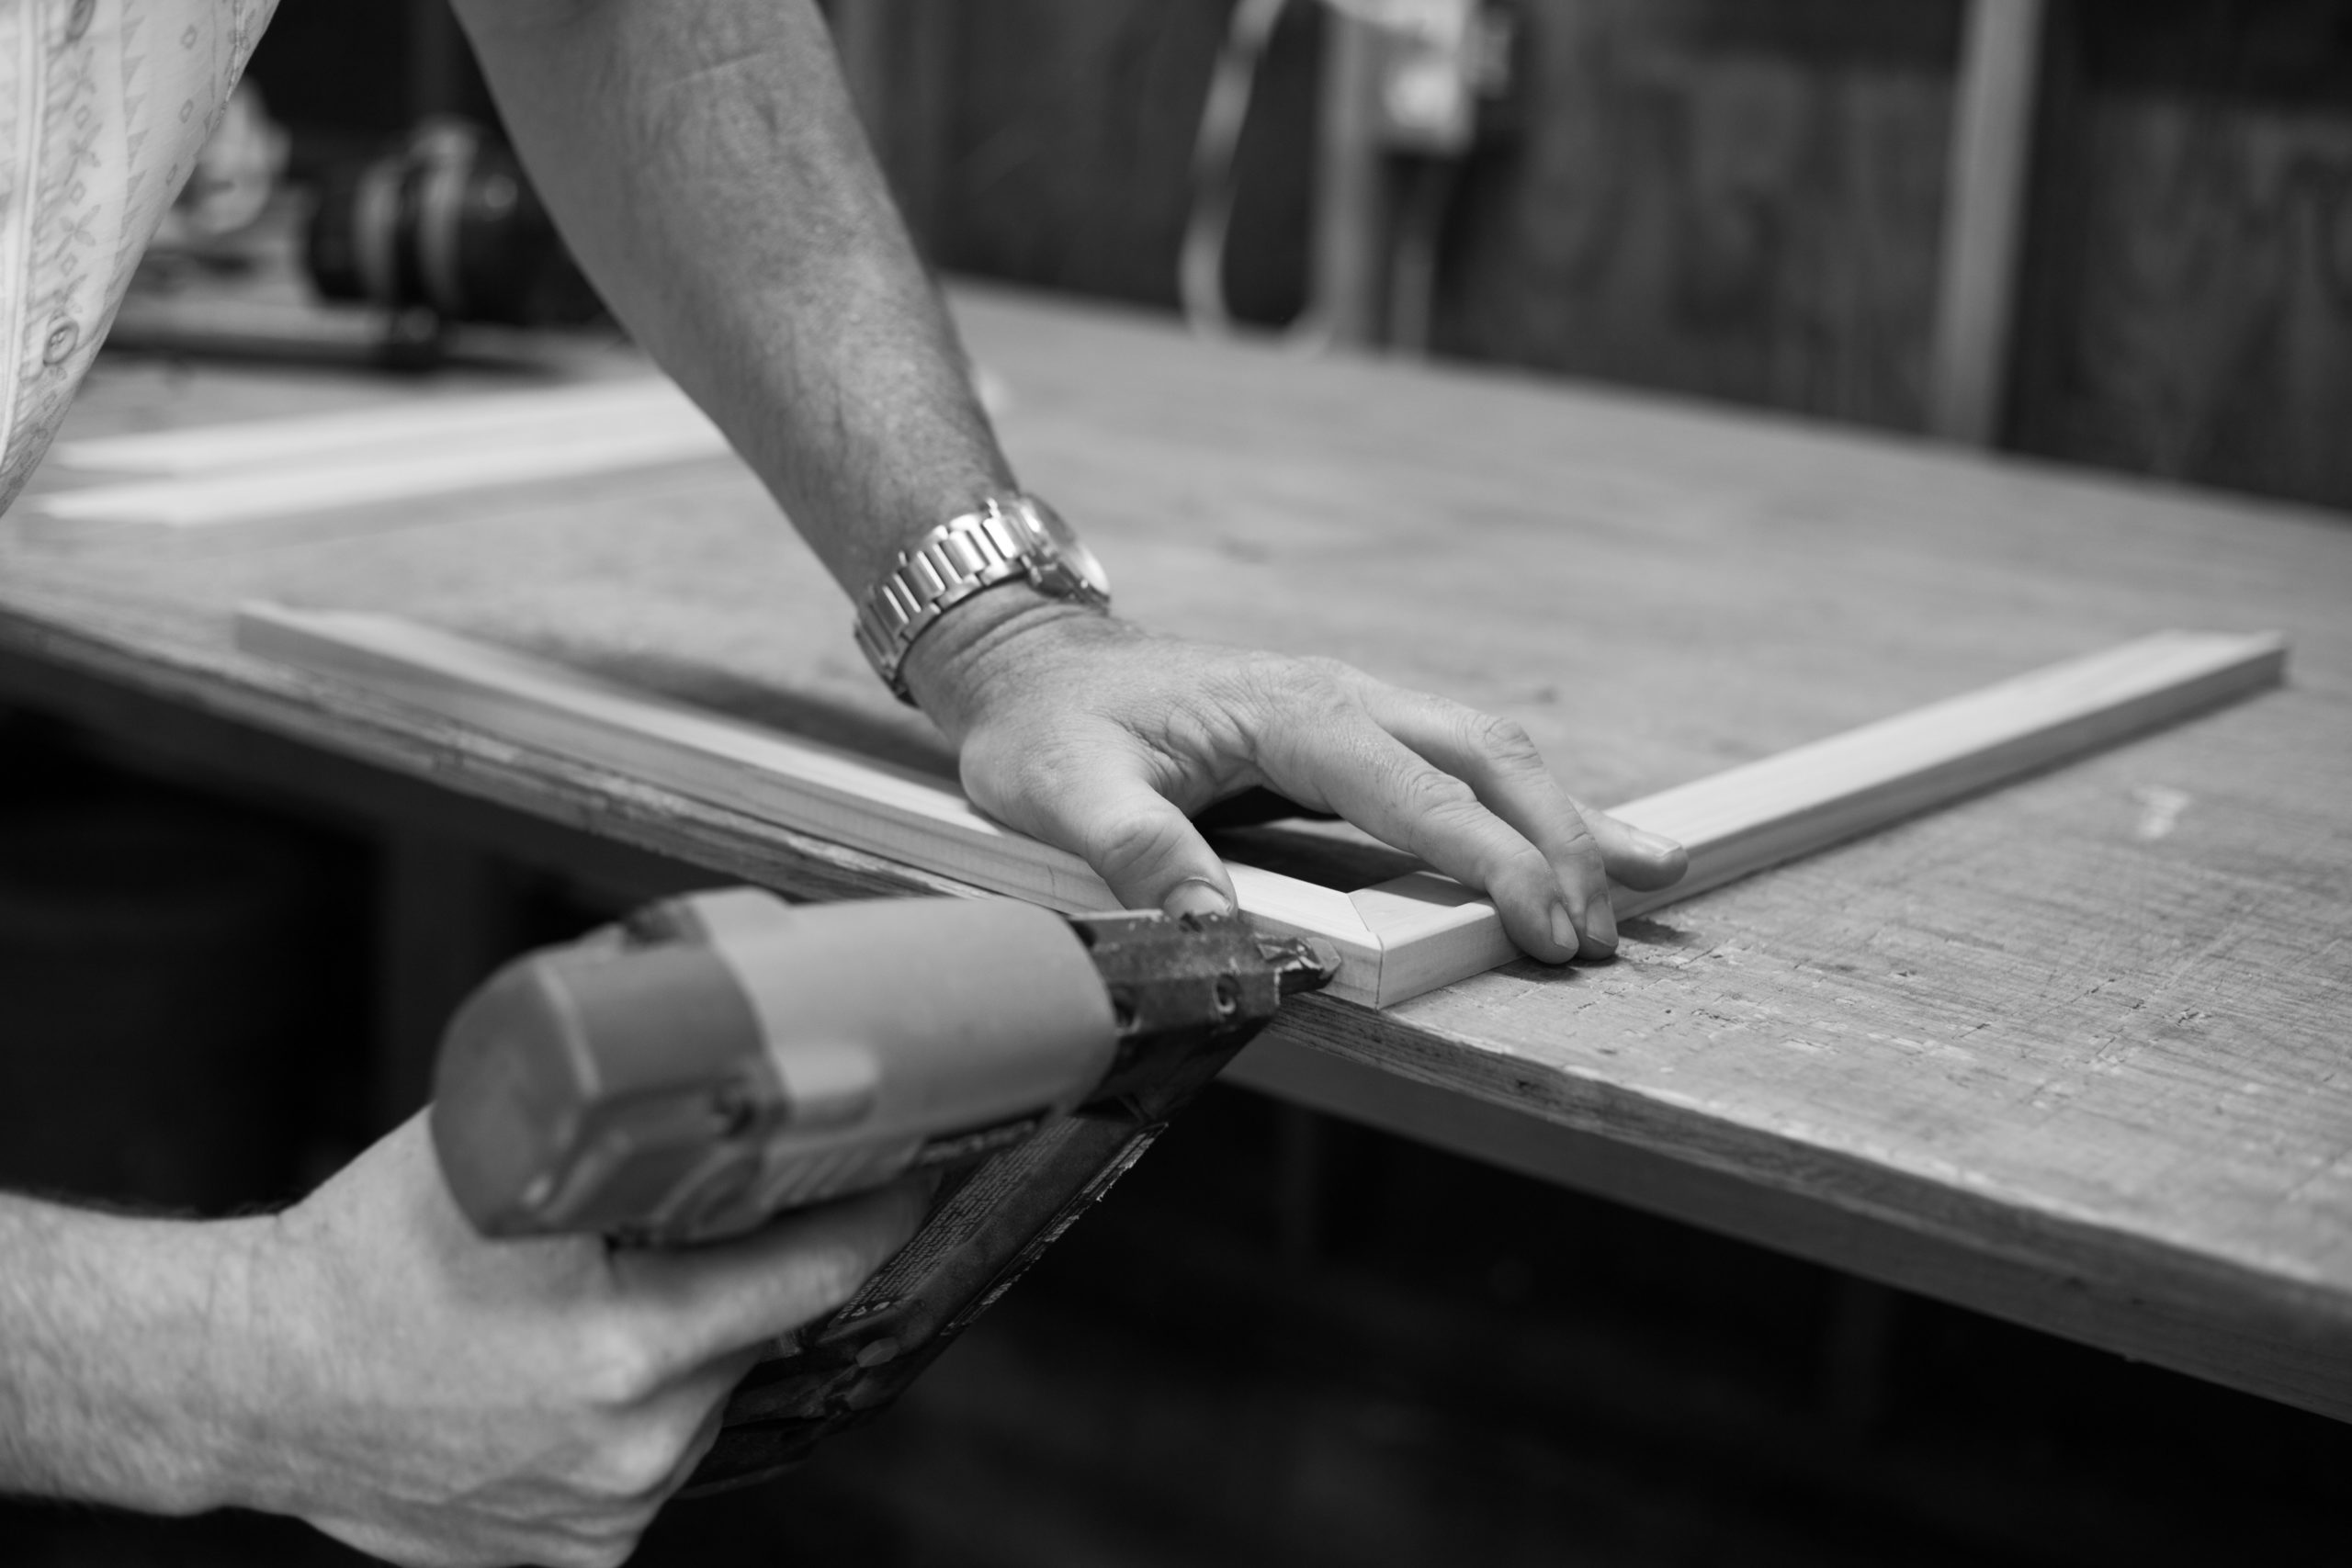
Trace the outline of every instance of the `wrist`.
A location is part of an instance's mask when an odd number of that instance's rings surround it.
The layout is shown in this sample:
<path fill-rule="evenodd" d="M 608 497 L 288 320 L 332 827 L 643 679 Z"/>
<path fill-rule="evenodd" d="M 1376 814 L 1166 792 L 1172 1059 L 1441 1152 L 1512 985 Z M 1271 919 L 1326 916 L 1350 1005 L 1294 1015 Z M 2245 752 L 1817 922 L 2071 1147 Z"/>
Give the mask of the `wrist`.
<path fill-rule="evenodd" d="M 909 649 L 901 672 L 916 704 L 952 740 L 959 743 L 980 712 L 1001 693 L 1015 685 L 1041 639 L 1067 636 L 1119 635 L 1128 629 L 1109 609 L 1047 593 L 1017 580 L 978 593 L 951 608 Z"/>
<path fill-rule="evenodd" d="M 312 1398 L 301 1385 L 306 1370 L 317 1362 L 305 1325 L 317 1321 L 320 1313 L 300 1301 L 306 1285 L 298 1249 L 287 1245 L 285 1215 L 271 1214 L 207 1224 L 210 1349 L 200 1385 L 191 1391 L 190 1483 L 206 1508 L 232 1506 L 274 1513 L 292 1513 L 307 1465 L 298 1435 Z"/>
<path fill-rule="evenodd" d="M 148 1256 L 165 1260 L 171 1284 L 159 1293 L 153 1426 L 130 1438 L 149 1444 L 145 1471 L 155 1482 L 158 1496 L 142 1506 L 165 1513 L 192 1514 L 226 1506 L 260 1506 L 252 1481 L 257 1467 L 257 1414 L 267 1406 L 264 1381 L 283 1347 L 275 1345 L 262 1309 L 265 1290 L 256 1270 L 274 1218 L 265 1217 L 223 1221 L 153 1223 L 151 1235 L 136 1243 Z"/>
<path fill-rule="evenodd" d="M 968 647 L 976 637 L 985 640 L 1000 624 L 1026 617 L 1026 600 L 1007 605 L 1002 591 L 1010 584 L 1025 584 L 1038 595 L 1101 613 L 1110 605 L 1107 578 L 1090 550 L 1051 507 L 1035 496 L 1011 491 L 983 497 L 977 505 L 937 525 L 897 552 L 889 570 L 876 579 L 858 602 L 854 637 L 877 674 L 901 700 L 921 705 L 910 681 L 909 660 L 915 648 L 937 641 L 942 624 L 954 611 L 988 600 L 971 615 L 956 616 L 963 631 L 956 647 Z M 965 659 L 933 654 L 927 661 L 933 671 L 964 665 Z M 933 718 L 953 713 L 955 704 L 933 697 Z"/>

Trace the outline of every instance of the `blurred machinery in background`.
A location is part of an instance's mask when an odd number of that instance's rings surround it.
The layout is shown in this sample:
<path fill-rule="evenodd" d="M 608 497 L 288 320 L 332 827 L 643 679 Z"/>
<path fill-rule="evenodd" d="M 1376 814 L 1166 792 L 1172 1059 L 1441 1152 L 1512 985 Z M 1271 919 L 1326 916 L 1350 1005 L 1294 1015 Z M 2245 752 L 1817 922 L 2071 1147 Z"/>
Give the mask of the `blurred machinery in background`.
<path fill-rule="evenodd" d="M 165 352 L 347 359 L 405 367 L 436 365 L 453 351 L 498 356 L 532 352 L 526 334 L 596 322 L 605 314 L 511 151 L 475 122 L 448 114 L 425 117 L 388 150 L 294 158 L 251 81 L 246 82 L 155 242 L 111 334 L 117 346 Z M 1516 0 L 1319 0 L 1325 39 L 1315 250 L 1307 305 L 1289 333 L 1304 347 L 1347 341 L 1415 354 L 1427 348 L 1442 240 L 1466 164 L 1512 136 L 1519 23 Z M 1192 159 L 1192 194 L 1178 261 L 1180 300 L 1194 331 L 1218 335 L 1235 329 L 1224 276 L 1236 192 L 1248 173 L 1237 157 L 1268 48 L 1285 17 L 1310 8 L 1289 0 L 1241 0 L 1232 9 L 1198 122 Z"/>
<path fill-rule="evenodd" d="M 325 173 L 310 218 L 305 255 L 308 276 L 322 299 L 369 304 L 390 313 L 426 311 L 438 322 L 534 326 L 577 325 L 596 318 L 601 308 L 512 152 L 462 118 L 436 118 L 419 124 L 401 149 L 359 164 L 334 166 Z"/>
<path fill-rule="evenodd" d="M 1336 187 L 1318 197 L 1352 231 L 1340 242 L 1369 252 L 1352 263 L 1369 269 L 1379 305 L 1375 321 L 1340 323 L 1326 268 L 1292 336 L 1311 347 L 1350 334 L 1415 353 L 1427 347 L 1439 243 L 1463 166 L 1473 153 L 1510 133 L 1517 18 L 1509 0 L 1322 0 L 1341 34 L 1327 50 L 1325 136 L 1342 158 L 1366 167 L 1336 169 L 1327 156 L 1323 177 Z M 1218 335 L 1232 329 L 1222 275 L 1238 170 L 1235 156 L 1265 52 L 1293 0 L 1242 0 L 1233 10 L 1201 118 L 1193 159 L 1193 196 L 1180 257 L 1180 295 L 1187 319 L 1197 332 Z"/>
<path fill-rule="evenodd" d="M 109 341 L 131 350 L 366 360 L 403 368 L 438 364 L 462 333 L 470 353 L 483 351 L 479 329 L 580 328 L 604 317 L 602 305 L 572 258 L 512 152 L 476 123 L 450 115 L 424 118 L 393 147 L 369 156 L 336 156 L 314 166 L 308 180 L 288 180 L 288 135 L 270 120 L 256 86 L 243 84 L 144 258 Z"/>

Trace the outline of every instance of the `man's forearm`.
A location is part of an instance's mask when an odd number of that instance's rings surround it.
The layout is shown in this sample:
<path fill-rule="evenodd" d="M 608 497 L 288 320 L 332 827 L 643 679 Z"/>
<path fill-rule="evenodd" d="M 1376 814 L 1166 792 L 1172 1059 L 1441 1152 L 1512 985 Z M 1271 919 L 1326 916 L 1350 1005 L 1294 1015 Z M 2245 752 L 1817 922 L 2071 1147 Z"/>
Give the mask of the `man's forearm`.
<path fill-rule="evenodd" d="M 572 246 L 607 301 L 658 361 L 715 417 L 843 585 L 854 593 L 879 576 L 896 547 L 1012 479 L 969 384 L 950 323 L 894 209 L 840 78 L 823 20 L 809 0 L 700 0 L 690 6 L 628 0 L 464 0 L 459 7 L 513 135 Z"/>
<path fill-rule="evenodd" d="M 243 1267 L 255 1222 L 188 1223 L 120 1217 L 0 1196 L 0 1489 L 168 1512 L 190 1512 L 220 1504 L 217 1469 L 235 1426 L 220 1397 L 236 1376 L 233 1325 L 249 1313 Z"/>
<path fill-rule="evenodd" d="M 630 329 L 720 424 L 853 596 L 877 581 L 895 551 L 1012 479 L 969 385 L 947 318 L 894 212 L 848 99 L 814 0 L 458 0 L 517 145 L 585 267 Z M 1651 887 L 1682 874 L 1681 852 L 1579 807 L 1516 726 L 1346 671 L 1167 638 L 1012 583 L 961 601 L 912 644 L 902 671 L 910 692 L 957 746 L 964 784 L 977 805 L 1008 825 L 1081 854 L 1124 903 L 1197 913 L 1233 907 L 1231 878 L 1186 814 L 1253 784 L 1331 810 L 1494 897 L 1515 942 L 1549 963 L 1615 949 L 1608 878 Z"/>

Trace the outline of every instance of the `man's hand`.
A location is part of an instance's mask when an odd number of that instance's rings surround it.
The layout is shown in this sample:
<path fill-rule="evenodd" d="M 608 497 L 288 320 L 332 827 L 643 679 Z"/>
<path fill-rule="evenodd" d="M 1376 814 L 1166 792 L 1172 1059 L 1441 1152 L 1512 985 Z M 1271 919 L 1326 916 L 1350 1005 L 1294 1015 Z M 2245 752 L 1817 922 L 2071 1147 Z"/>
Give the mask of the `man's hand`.
<path fill-rule="evenodd" d="M 1550 963 L 1610 954 L 1617 943 L 1607 879 L 1642 889 L 1669 885 L 1688 863 L 1680 847 L 1579 805 L 1561 789 L 1520 727 L 1447 700 L 1390 686 L 1340 662 L 1250 652 L 1150 635 L 1127 624 L 1010 588 L 969 600 L 914 646 L 906 670 L 918 699 L 960 748 L 963 784 L 974 801 L 1003 822 L 1083 856 L 1126 905 L 1184 911 L 1232 907 L 1233 891 L 1219 862 L 1187 815 L 1255 784 L 1341 818 L 1491 897 L 1521 950 Z"/>
<path fill-rule="evenodd" d="M 763 1343 L 839 1305 L 914 1229 L 922 1195 L 905 1186 L 789 1217 L 742 1241 L 678 1251 L 613 1250 L 596 1237 L 487 1242 L 475 1235 L 445 1190 L 421 1116 L 396 1132 L 269 1227 L 254 1246 L 244 1298 L 266 1355 L 235 1380 L 237 1450 L 243 1479 L 230 1500 L 299 1516 L 360 1549 L 406 1564 L 617 1563 L 711 1444 L 724 1398 Z"/>

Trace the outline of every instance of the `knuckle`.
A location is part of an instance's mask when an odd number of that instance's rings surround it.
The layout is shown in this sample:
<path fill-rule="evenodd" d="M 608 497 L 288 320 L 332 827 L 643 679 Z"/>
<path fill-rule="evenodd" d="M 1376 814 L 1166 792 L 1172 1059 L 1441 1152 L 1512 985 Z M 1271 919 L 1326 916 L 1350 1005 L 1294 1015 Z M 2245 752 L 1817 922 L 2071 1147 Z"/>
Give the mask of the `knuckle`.
<path fill-rule="evenodd" d="M 1587 863 L 1597 869 L 1602 865 L 1603 853 L 1600 844 L 1587 824 L 1579 818 L 1571 819 L 1561 829 L 1559 851 L 1564 857 L 1573 862 Z"/>
<path fill-rule="evenodd" d="M 1517 720 L 1476 711 L 1467 717 L 1467 738 L 1472 747 L 1489 760 L 1513 769 L 1542 767 L 1541 756 L 1531 736 Z"/>
<path fill-rule="evenodd" d="M 1426 767 L 1405 768 L 1397 783 L 1397 795 L 1404 807 L 1439 830 L 1460 829 L 1475 826 L 1479 809 L 1474 791 L 1463 781 L 1439 770 Z"/>
<path fill-rule="evenodd" d="M 1170 815 L 1144 807 L 1121 810 L 1100 822 L 1093 836 L 1096 860 L 1114 874 L 1131 874 L 1170 853 L 1178 840 Z"/>
<path fill-rule="evenodd" d="M 618 1327 L 593 1337 L 583 1350 L 579 1387 L 594 1404 L 607 1410 L 635 1406 L 654 1394 L 667 1380 L 668 1370 L 662 1357 L 641 1335 Z"/>
<path fill-rule="evenodd" d="M 1303 659 L 1260 650 L 1242 655 L 1237 662 L 1236 684 L 1253 706 L 1264 712 L 1288 709 L 1303 702 L 1322 704 L 1338 700 L 1342 693 L 1324 660 Z"/>
<path fill-rule="evenodd" d="M 1221 716 L 1216 722 L 1255 756 L 1285 759 L 1289 766 L 1312 766 L 1317 756 L 1370 725 L 1343 666 L 1328 660 L 1302 659 L 1267 653 L 1238 655 L 1223 679 L 1202 694 L 1201 705 Z"/>
<path fill-rule="evenodd" d="M 1557 829 L 1556 836 L 1549 841 L 1552 856 L 1565 873 L 1600 876 L 1603 874 L 1603 852 L 1600 845 L 1581 817 L 1572 816 Z"/>
<path fill-rule="evenodd" d="M 1471 872 L 1475 880 L 1489 893 L 1502 893 L 1550 880 L 1551 869 L 1544 853 L 1493 816 L 1478 800 L 1467 785 L 1439 773 L 1427 788 L 1427 804 L 1419 809 L 1419 842 L 1408 847 L 1432 862 L 1444 861 Z"/>
<path fill-rule="evenodd" d="M 1028 746 L 996 760 L 999 771 L 1011 781 L 1014 792 L 1031 798 L 1052 798 L 1063 793 L 1079 771 L 1066 748 L 1052 746 Z"/>
<path fill-rule="evenodd" d="M 1553 866 L 1554 878 L 1559 885 L 1571 887 L 1588 900 L 1608 898 L 1610 886 L 1609 875 L 1597 853 L 1582 852 L 1565 857 Z"/>

